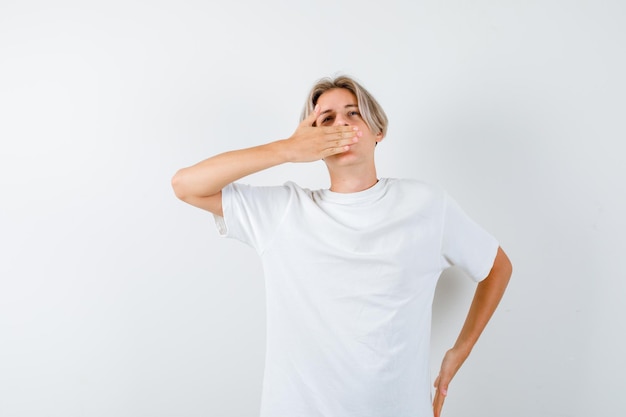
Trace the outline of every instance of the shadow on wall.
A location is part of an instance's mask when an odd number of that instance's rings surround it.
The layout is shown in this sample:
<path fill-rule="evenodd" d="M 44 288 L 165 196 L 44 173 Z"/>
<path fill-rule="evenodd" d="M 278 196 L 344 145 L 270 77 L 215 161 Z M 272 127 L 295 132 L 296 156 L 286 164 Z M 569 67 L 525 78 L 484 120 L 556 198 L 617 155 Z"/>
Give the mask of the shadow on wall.
<path fill-rule="evenodd" d="M 442 343 L 446 345 L 453 343 L 461 328 L 470 305 L 477 285 L 460 269 L 455 267 L 452 267 L 445 270 L 442 274 L 438 282 L 433 302 L 432 315 L 432 341 L 435 348 Z"/>

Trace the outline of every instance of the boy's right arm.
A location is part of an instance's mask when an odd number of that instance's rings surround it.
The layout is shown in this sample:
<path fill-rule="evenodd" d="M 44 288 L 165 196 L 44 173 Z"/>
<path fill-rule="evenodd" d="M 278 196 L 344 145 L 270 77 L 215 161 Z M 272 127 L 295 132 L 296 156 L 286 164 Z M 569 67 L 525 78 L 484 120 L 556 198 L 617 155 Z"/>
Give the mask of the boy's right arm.
<path fill-rule="evenodd" d="M 298 127 L 294 134 L 289 138 L 250 148 L 227 152 L 214 156 L 189 167 L 181 169 L 172 177 L 172 186 L 177 197 L 183 201 L 217 215 L 223 216 L 222 206 L 221 191 L 225 186 L 246 176 L 265 169 L 287 162 L 310 162 L 350 150 L 350 145 L 357 142 L 361 132 L 350 126 L 314 127 L 315 120 L 320 110 L 316 108 Z"/>

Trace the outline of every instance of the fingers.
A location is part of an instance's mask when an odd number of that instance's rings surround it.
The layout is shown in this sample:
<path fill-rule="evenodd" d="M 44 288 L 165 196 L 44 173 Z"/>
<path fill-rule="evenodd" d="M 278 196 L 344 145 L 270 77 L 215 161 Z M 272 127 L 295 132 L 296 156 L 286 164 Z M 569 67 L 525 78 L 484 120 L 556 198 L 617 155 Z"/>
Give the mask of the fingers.
<path fill-rule="evenodd" d="M 447 396 L 447 391 L 448 389 L 447 384 L 440 383 L 434 388 L 436 388 L 438 393 L 440 393 L 443 397 Z"/>
<path fill-rule="evenodd" d="M 338 127 L 325 128 L 324 133 L 325 140 L 330 147 L 336 148 L 340 148 L 346 145 L 352 145 L 359 141 L 359 138 L 363 135 L 361 131 L 359 131 L 357 127 L 343 126 L 336 126 Z"/>
<path fill-rule="evenodd" d="M 341 139 L 348 137 L 354 136 L 355 137 L 360 136 L 361 134 L 358 130 L 358 128 L 353 128 L 350 130 L 346 130 L 346 128 L 342 129 L 337 132 L 333 132 L 331 133 L 336 133 L 339 137 Z"/>
<path fill-rule="evenodd" d="M 433 401 L 433 411 L 434 417 L 439 417 L 441 416 L 441 412 L 445 398 L 445 396 L 438 391 L 440 390 L 437 390 Z"/>
<path fill-rule="evenodd" d="M 333 155 L 349 151 L 351 146 L 358 142 L 359 138 L 363 134 L 356 128 L 342 126 L 341 127 L 331 128 L 325 132 L 326 140 L 326 146 L 323 152 L 324 158 Z"/>
<path fill-rule="evenodd" d="M 313 126 L 319 114 L 320 110 L 320 106 L 316 105 L 313 111 L 303 120 L 302 125 L 307 126 Z"/>
<path fill-rule="evenodd" d="M 349 145 L 348 143 L 347 145 L 346 140 L 337 141 L 334 145 L 336 145 L 328 148 L 323 151 L 323 157 L 322 159 L 332 155 L 338 154 L 346 152 L 350 150 L 350 145 L 357 141 L 355 140 L 357 139 L 350 139 Z"/>
<path fill-rule="evenodd" d="M 348 126 L 343 126 L 321 127 L 321 128 L 325 135 L 332 136 L 338 138 L 343 138 L 353 136 L 362 136 L 362 132 L 360 131 L 358 127 Z"/>
<path fill-rule="evenodd" d="M 328 126 L 318 127 L 314 126 L 316 118 L 319 116 L 320 109 L 317 105 L 314 110 L 303 120 L 294 133 L 288 140 L 291 155 L 290 160 L 298 162 L 304 162 L 322 159 L 332 155 L 343 153 L 349 151 L 352 145 L 355 145 L 363 134 L 358 127 L 349 125 L 343 126 Z"/>
<path fill-rule="evenodd" d="M 433 402 L 433 407 L 434 417 L 440 417 L 442 408 L 447 394 L 448 384 L 442 380 L 441 375 L 436 378 L 434 385 L 436 391 L 435 396 Z"/>

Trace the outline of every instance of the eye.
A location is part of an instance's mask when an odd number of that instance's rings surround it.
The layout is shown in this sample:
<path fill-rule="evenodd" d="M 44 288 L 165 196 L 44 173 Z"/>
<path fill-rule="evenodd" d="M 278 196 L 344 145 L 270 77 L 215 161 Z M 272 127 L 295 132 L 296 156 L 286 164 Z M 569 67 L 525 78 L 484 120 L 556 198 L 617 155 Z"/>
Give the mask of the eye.
<path fill-rule="evenodd" d="M 333 120 L 332 116 L 326 116 L 326 117 L 322 119 L 321 124 L 324 124 Z"/>
<path fill-rule="evenodd" d="M 350 116 L 360 116 L 360 113 L 358 111 L 354 110 L 355 111 L 351 111 L 347 114 Z"/>

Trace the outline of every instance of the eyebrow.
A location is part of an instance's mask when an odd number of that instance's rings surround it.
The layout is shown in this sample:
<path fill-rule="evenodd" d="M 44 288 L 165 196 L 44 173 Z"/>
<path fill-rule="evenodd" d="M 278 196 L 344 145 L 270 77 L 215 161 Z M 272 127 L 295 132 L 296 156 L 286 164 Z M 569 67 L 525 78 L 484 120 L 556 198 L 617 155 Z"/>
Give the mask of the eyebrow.
<path fill-rule="evenodd" d="M 358 108 L 358 105 L 356 104 L 348 104 L 344 106 L 344 109 L 352 107 L 354 107 Z M 321 112 L 319 116 L 320 116 L 333 111 L 332 109 L 328 109 L 322 112 Z"/>

